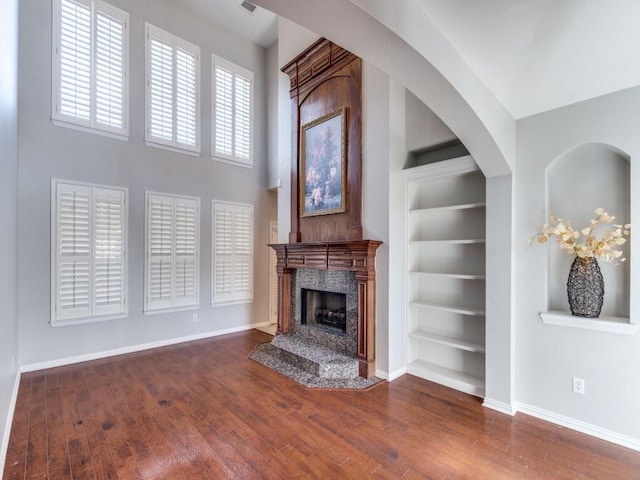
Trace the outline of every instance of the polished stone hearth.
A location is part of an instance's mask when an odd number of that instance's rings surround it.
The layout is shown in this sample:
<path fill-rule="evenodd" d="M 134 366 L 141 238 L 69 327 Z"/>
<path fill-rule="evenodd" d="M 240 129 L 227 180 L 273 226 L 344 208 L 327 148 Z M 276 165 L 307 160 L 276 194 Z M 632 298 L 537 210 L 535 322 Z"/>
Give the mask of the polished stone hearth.
<path fill-rule="evenodd" d="M 357 348 L 357 321 L 358 299 L 357 284 L 354 272 L 314 269 L 298 269 L 292 276 L 290 300 L 292 316 L 290 334 L 278 333 L 270 343 L 258 346 L 251 355 L 252 359 L 308 387 L 327 388 L 351 388 L 358 389 L 367 388 L 380 381 L 374 376 L 367 378 L 360 376 Z M 345 326 L 344 331 L 319 325 L 310 324 L 303 319 L 307 314 L 305 307 L 304 293 L 311 291 L 344 297 L 344 305 L 339 306 L 345 315 Z M 323 305 L 314 308 L 324 309 Z"/>
<path fill-rule="evenodd" d="M 375 253 L 382 242 L 371 240 L 271 244 L 277 255 L 276 270 L 278 274 L 278 335 L 303 334 L 305 338 L 314 336 L 321 347 L 330 347 L 338 352 L 357 358 L 359 377 L 371 378 L 375 376 Z M 339 306 L 332 300 L 312 314 L 323 316 L 326 308 L 332 317 L 328 323 L 333 325 L 336 315 L 340 316 L 339 333 L 321 323 L 303 333 L 309 322 L 300 322 L 302 303 L 301 298 L 303 289 L 314 290 L 330 294 L 337 293 L 346 298 L 346 306 Z M 338 333 L 322 340 L 323 331 Z"/>
<path fill-rule="evenodd" d="M 350 357 L 325 347 L 309 342 L 302 337 L 294 335 L 277 335 L 272 342 L 259 345 L 250 355 L 251 359 L 278 372 L 307 387 L 315 388 L 354 389 L 363 389 L 371 387 L 382 380 L 375 377 L 365 378 L 358 376 L 358 362 L 356 358 Z"/>

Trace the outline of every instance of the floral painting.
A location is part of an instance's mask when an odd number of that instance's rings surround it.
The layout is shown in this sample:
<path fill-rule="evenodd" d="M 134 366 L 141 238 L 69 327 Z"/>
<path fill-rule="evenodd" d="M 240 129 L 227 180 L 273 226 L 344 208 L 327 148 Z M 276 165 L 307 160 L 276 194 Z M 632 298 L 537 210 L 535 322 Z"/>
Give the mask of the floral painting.
<path fill-rule="evenodd" d="M 346 135 L 345 123 L 346 111 L 342 108 L 305 125 L 302 128 L 300 191 L 301 215 L 303 217 L 344 212 L 346 201 Z"/>

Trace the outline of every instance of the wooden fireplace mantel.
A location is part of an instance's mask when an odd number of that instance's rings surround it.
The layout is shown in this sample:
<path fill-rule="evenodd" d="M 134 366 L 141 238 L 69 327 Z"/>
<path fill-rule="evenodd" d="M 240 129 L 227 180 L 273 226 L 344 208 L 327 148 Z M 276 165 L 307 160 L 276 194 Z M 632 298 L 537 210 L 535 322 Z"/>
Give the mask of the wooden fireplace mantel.
<path fill-rule="evenodd" d="M 375 252 L 382 242 L 374 240 L 354 240 L 351 241 L 315 242 L 280 244 L 270 244 L 277 254 L 278 294 L 278 334 L 286 334 L 291 332 L 291 276 L 294 270 L 302 268 L 335 270 L 355 272 L 358 296 L 357 319 L 357 351 L 360 376 L 367 378 L 375 377 Z"/>

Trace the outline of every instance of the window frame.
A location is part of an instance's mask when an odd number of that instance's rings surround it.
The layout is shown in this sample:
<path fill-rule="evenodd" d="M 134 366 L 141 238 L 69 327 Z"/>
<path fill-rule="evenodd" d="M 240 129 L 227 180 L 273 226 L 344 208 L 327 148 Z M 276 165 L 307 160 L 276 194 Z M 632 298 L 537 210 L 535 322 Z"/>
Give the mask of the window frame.
<path fill-rule="evenodd" d="M 128 314 L 128 203 L 128 188 L 124 187 L 112 186 L 51 178 L 51 208 L 50 217 L 51 221 L 50 246 L 51 265 L 50 270 L 50 318 L 49 322 L 52 327 L 59 327 L 127 318 Z M 121 193 L 123 197 L 122 206 L 122 301 L 123 306 L 121 312 L 110 314 L 93 315 L 64 319 L 57 319 L 58 253 L 58 204 L 57 197 L 58 185 L 64 185 L 91 189 L 92 202 L 89 207 L 94 216 L 90 221 L 93 225 L 95 221 L 95 200 L 93 196 L 96 189 L 109 190 Z M 89 255 L 90 270 L 93 271 L 94 266 L 95 238 L 95 229 L 92 228 L 91 241 L 91 251 Z M 95 295 L 95 271 L 94 277 L 90 277 L 90 298 L 93 299 Z"/>
<path fill-rule="evenodd" d="M 214 307 L 253 303 L 254 298 L 255 266 L 255 226 L 254 205 L 237 202 L 222 201 L 214 199 L 212 201 L 212 227 L 211 256 L 211 306 Z M 231 207 L 234 209 L 245 209 L 249 211 L 251 221 L 250 230 L 250 268 L 249 272 L 251 289 L 249 293 L 244 297 L 224 298 L 220 299 L 216 294 L 216 205 Z M 234 234 L 232 243 L 237 245 L 237 239 Z M 236 267 L 234 263 L 233 268 L 235 273 Z"/>
<path fill-rule="evenodd" d="M 145 145 L 198 157 L 201 155 L 201 131 L 202 127 L 201 112 L 201 52 L 200 47 L 145 21 Z M 151 135 L 151 40 L 152 36 L 170 45 L 172 49 L 172 119 L 172 139 L 168 140 Z M 177 100 L 176 63 L 176 52 L 178 48 L 188 52 L 196 57 L 195 88 L 195 145 L 191 146 L 177 141 L 176 104 Z"/>
<path fill-rule="evenodd" d="M 201 294 L 200 283 L 201 239 L 200 241 L 201 215 L 201 199 L 197 197 L 188 196 L 145 190 L 145 219 L 144 252 L 144 288 L 143 311 L 143 315 L 153 315 L 183 311 L 196 310 L 200 308 Z M 181 200 L 191 202 L 195 202 L 197 210 L 196 216 L 195 235 L 195 278 L 194 282 L 196 302 L 191 304 L 176 305 L 174 301 L 175 297 L 175 263 L 172 259 L 172 274 L 171 278 L 172 286 L 171 290 L 172 304 L 167 307 L 154 307 L 150 306 L 150 286 L 151 260 L 150 243 L 151 239 L 150 232 L 150 200 L 152 196 L 171 198 L 173 202 L 172 211 L 172 258 L 175 259 L 175 214 L 176 200 Z"/>
<path fill-rule="evenodd" d="M 76 3 L 89 7 L 91 17 L 90 64 L 90 118 L 86 120 L 64 114 L 60 111 L 61 87 L 61 28 L 62 0 L 53 0 L 52 28 L 52 101 L 51 120 L 54 125 L 105 136 L 121 140 L 127 141 L 130 135 L 129 125 L 130 87 L 129 83 L 130 59 L 130 30 L 129 13 L 102 0 L 70 0 Z M 98 12 L 103 12 L 121 21 L 123 25 L 123 85 L 122 128 L 112 127 L 98 123 L 96 117 L 96 64 L 95 60 L 96 52 L 96 30 L 95 25 Z"/>
<path fill-rule="evenodd" d="M 254 157 L 255 143 L 254 139 L 255 129 L 255 76 L 253 72 L 217 55 L 212 53 L 211 81 L 211 157 L 215 160 L 226 163 L 247 168 L 254 168 Z M 233 127 L 232 140 L 231 138 L 233 154 L 228 154 L 216 150 L 216 132 L 217 128 L 216 117 L 216 97 L 218 85 L 216 79 L 216 66 L 222 65 L 232 72 L 232 90 L 233 94 L 232 107 L 232 125 L 235 124 L 236 111 L 235 100 L 235 84 L 238 76 L 246 78 L 250 81 L 250 101 L 249 124 L 249 158 L 240 157 L 235 154 L 236 142 L 235 127 Z"/>

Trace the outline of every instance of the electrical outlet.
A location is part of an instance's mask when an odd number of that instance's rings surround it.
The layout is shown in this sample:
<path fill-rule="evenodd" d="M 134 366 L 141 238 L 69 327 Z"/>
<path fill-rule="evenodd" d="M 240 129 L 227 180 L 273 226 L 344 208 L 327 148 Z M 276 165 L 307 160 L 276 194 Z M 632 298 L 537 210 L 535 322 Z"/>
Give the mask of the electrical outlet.
<path fill-rule="evenodd" d="M 15 370 L 16 368 L 16 363 L 15 358 L 13 355 L 11 358 L 12 366 L 12 370 Z"/>
<path fill-rule="evenodd" d="M 192 317 L 193 322 L 197 322 L 198 320 L 198 314 L 196 313 L 194 313 Z"/>
<path fill-rule="evenodd" d="M 579 394 L 585 394 L 585 380 L 581 378 L 577 377 L 573 377 L 573 392 Z"/>

